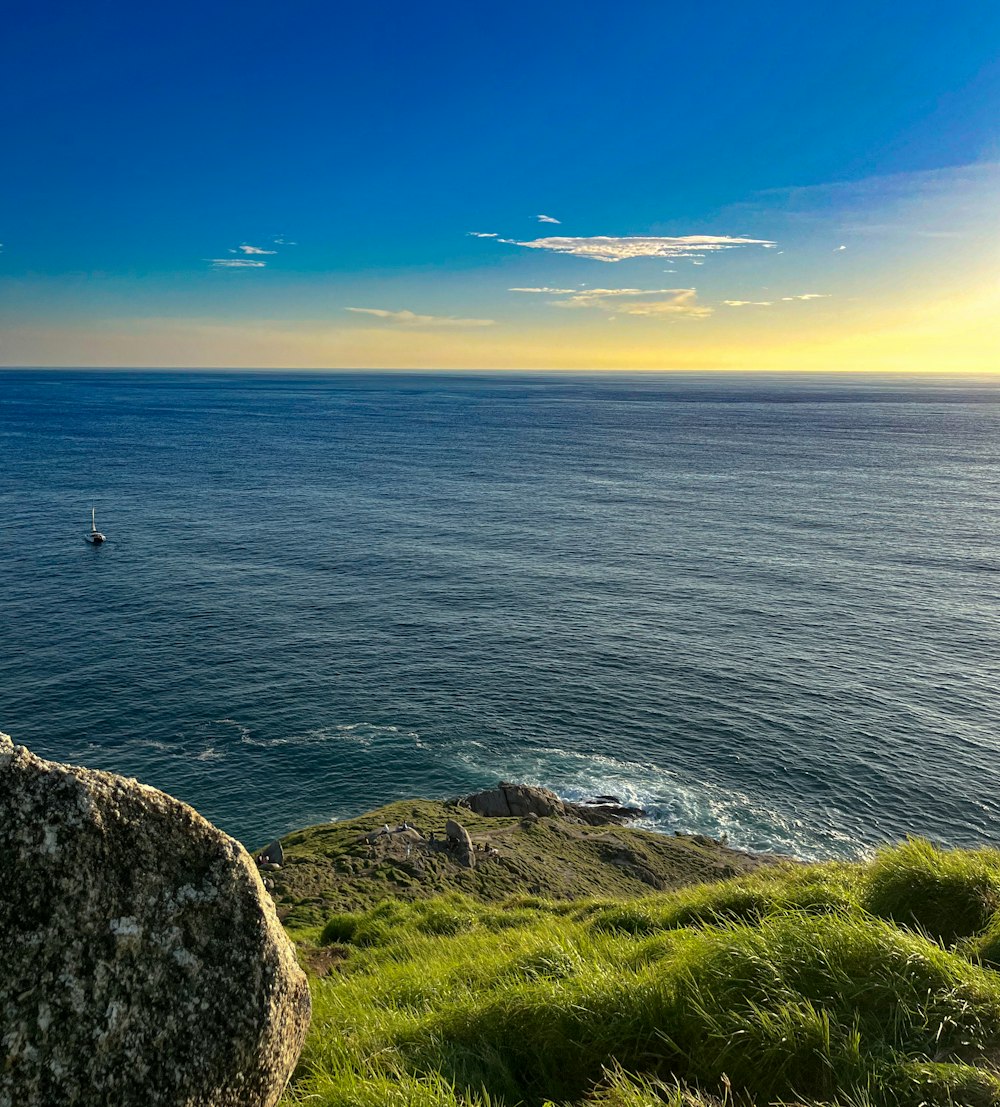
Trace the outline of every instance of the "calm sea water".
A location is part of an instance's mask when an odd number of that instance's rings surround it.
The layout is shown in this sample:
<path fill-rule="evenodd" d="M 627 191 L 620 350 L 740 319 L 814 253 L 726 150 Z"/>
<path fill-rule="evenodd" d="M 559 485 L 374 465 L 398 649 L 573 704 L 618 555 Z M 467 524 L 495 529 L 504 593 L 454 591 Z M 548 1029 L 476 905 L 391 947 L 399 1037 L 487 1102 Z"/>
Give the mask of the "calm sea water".
<path fill-rule="evenodd" d="M 733 843 L 812 856 L 850 855 L 870 844 L 916 832 L 953 845 L 1000 840 L 1000 384 L 987 381 L 732 376 L 520 377 L 0 372 L 0 501 L 5 534 L 0 595 L 0 727 L 43 756 L 131 774 L 178 796 L 251 845 L 307 823 L 355 814 L 396 797 L 453 795 L 503 778 L 542 783 L 572 797 L 611 791 L 647 807 L 655 827 L 729 835 Z M 108 544 L 96 549 L 83 542 L 93 504 Z"/>

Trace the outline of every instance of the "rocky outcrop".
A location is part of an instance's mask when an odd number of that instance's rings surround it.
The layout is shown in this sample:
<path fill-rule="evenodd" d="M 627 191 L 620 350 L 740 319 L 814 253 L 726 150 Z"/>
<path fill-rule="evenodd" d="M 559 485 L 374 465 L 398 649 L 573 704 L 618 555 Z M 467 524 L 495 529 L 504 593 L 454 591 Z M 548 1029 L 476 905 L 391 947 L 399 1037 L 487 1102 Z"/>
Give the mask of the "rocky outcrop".
<path fill-rule="evenodd" d="M 565 805 L 556 794 L 545 788 L 501 782 L 497 787 L 464 797 L 461 802 L 475 813 L 487 817 L 523 817 L 532 814 L 542 817 L 565 814 Z"/>
<path fill-rule="evenodd" d="M 579 803 L 566 802 L 549 790 L 540 787 L 500 782 L 497 787 L 463 797 L 459 803 L 483 817 L 529 817 L 568 816 L 591 825 L 618 825 L 642 816 L 642 809 L 625 805 L 615 796 L 600 796 L 592 800 Z"/>
<path fill-rule="evenodd" d="M 279 866 L 283 864 L 284 856 L 280 840 L 274 839 L 257 858 L 258 865 L 272 865 Z"/>
<path fill-rule="evenodd" d="M 468 868 L 475 868 L 475 851 L 471 836 L 465 827 L 453 820 L 447 819 L 445 829 L 449 847 L 454 853 L 459 863 Z"/>
<path fill-rule="evenodd" d="M 0 734 L 0 933 L 4 938 L 3 968 L 0 972 L 0 1107 L 274 1107 L 297 1059 L 309 1020 L 309 989 L 251 859 L 242 847 L 185 805 L 156 790 L 119 776 L 43 761 Z"/>

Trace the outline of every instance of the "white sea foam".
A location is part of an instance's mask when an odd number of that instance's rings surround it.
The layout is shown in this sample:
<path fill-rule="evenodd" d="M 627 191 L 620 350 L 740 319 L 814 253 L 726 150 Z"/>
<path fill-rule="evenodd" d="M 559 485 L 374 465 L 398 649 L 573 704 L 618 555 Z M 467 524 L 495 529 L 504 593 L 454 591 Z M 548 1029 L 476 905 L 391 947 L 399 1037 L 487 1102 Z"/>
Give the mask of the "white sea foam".
<path fill-rule="evenodd" d="M 263 737 L 255 737 L 248 729 L 241 739 L 244 744 L 268 748 L 282 746 L 288 746 L 297 748 L 334 743 L 346 743 L 365 748 L 386 744 L 395 747 L 408 743 L 420 749 L 428 749 L 417 732 L 396 726 L 357 722 L 331 725 L 313 728 L 300 733 Z"/>
<path fill-rule="evenodd" d="M 229 718 L 214 720 L 217 724 L 236 728 L 240 736 L 241 740 L 249 740 L 251 735 L 251 730 L 236 720 Z"/>
<path fill-rule="evenodd" d="M 627 804 L 642 807 L 648 814 L 634 826 L 664 832 L 700 833 L 719 838 L 725 836 L 732 846 L 817 860 L 859 853 L 860 846 L 831 822 L 821 826 L 810 825 L 748 793 L 690 779 L 677 772 L 652 763 L 622 760 L 597 753 L 587 754 L 538 745 L 517 754 L 499 757 L 480 742 L 471 742 L 455 754 L 457 760 L 495 777 L 548 787 L 567 799 L 578 800 L 601 794 L 615 795 Z"/>

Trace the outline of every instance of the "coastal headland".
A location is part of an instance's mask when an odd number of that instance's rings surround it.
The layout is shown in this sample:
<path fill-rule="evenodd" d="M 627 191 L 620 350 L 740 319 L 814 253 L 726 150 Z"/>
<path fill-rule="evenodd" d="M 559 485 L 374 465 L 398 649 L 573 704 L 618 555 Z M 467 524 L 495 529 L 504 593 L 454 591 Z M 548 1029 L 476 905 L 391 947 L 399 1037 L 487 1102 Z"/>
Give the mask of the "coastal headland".
<path fill-rule="evenodd" d="M 589 897 L 629 898 L 754 872 L 779 860 L 773 856 L 732 849 L 726 843 L 700 835 L 668 835 L 627 825 L 643 812 L 623 805 L 617 797 L 603 796 L 586 803 L 567 803 L 546 789 L 500 783 L 495 789 L 445 801 L 416 799 L 395 802 L 358 817 L 299 830 L 280 839 L 284 858 L 280 870 L 264 871 L 280 917 L 288 928 L 315 925 L 332 911 L 364 909 L 388 897 L 409 901 L 455 892 L 485 903 L 496 903 L 521 893 L 559 900 Z M 460 839 L 448 834 L 449 822 L 467 831 L 471 850 L 467 854 Z"/>
<path fill-rule="evenodd" d="M 282 867 L 266 871 L 278 909 L 310 977 L 314 1016 L 304 1053 L 282 1105 L 449 1107 L 865 1107 L 999 1107 L 1000 1096 L 1000 850 L 945 850 L 919 839 L 884 847 L 864 861 L 815 863 L 742 852 L 704 836 L 654 833 L 627 824 L 632 814 L 608 796 L 593 804 L 569 805 L 544 790 L 502 786 L 447 802 L 403 801 L 353 820 L 306 829 L 282 839 Z"/>

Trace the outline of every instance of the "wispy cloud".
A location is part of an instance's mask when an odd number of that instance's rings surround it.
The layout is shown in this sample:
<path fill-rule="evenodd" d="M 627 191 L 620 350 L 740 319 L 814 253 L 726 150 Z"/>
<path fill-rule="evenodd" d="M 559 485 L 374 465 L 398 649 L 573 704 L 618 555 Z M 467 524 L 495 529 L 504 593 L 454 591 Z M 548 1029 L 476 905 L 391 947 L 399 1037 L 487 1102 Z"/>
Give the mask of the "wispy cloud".
<path fill-rule="evenodd" d="M 808 293 L 781 297 L 782 301 L 807 301 L 822 298 L 829 298 L 830 294 Z"/>
<path fill-rule="evenodd" d="M 257 260 L 252 260 L 245 258 L 211 258 L 205 260 L 209 262 L 213 268 L 224 269 L 255 268 L 262 268 L 266 266 L 266 262 Z"/>
<path fill-rule="evenodd" d="M 515 287 L 507 290 L 511 292 L 557 295 L 571 295 L 577 293 L 579 289 L 569 289 L 550 287 Z"/>
<path fill-rule="evenodd" d="M 346 307 L 345 310 L 356 313 L 370 315 L 402 326 L 423 327 L 481 327 L 495 325 L 495 320 L 488 319 L 466 318 L 417 314 L 408 310 L 393 311 L 385 309 L 356 307 Z"/>
<path fill-rule="evenodd" d="M 243 243 L 236 247 L 228 248 L 227 252 L 231 255 L 237 255 L 232 258 L 213 258 L 205 259 L 213 268 L 226 269 L 251 268 L 261 268 L 266 267 L 267 262 L 263 260 L 250 260 L 265 257 L 276 256 L 279 250 Z M 270 243 L 277 245 L 296 245 L 296 243 L 275 236 Z"/>
<path fill-rule="evenodd" d="M 558 297 L 549 302 L 554 306 L 565 308 L 593 308 L 620 315 L 655 317 L 684 316 L 690 318 L 704 318 L 712 314 L 712 308 L 697 304 L 697 291 L 690 288 L 646 289 L 624 288 L 565 289 L 545 287 L 532 288 L 510 288 L 511 292 L 543 294 Z"/>
<path fill-rule="evenodd" d="M 540 214 L 536 216 L 538 222 L 550 224 L 561 224 L 561 221 L 548 215 Z"/>
<path fill-rule="evenodd" d="M 837 247 L 833 252 L 839 252 L 847 250 L 847 246 L 842 244 Z"/>
<path fill-rule="evenodd" d="M 756 306 L 773 306 L 774 301 L 758 301 L 736 300 L 724 300 L 723 303 L 727 306 L 733 307 Z"/>
<path fill-rule="evenodd" d="M 770 248 L 775 245 L 773 241 L 732 236 L 690 235 L 677 237 L 631 236 L 622 237 L 600 236 L 583 238 L 549 237 L 526 241 L 499 239 L 503 243 L 534 249 L 576 256 L 609 263 L 645 257 L 664 258 L 699 258 L 707 253 L 754 245 Z"/>
<path fill-rule="evenodd" d="M 468 237 L 469 236 L 480 238 L 499 238 L 498 234 L 494 232 L 467 232 Z"/>
<path fill-rule="evenodd" d="M 546 293 L 562 296 L 569 296 L 572 300 L 582 302 L 597 299 L 604 299 L 614 297 L 646 297 L 695 291 L 691 289 L 666 288 L 662 289 L 613 288 L 589 288 L 582 286 L 578 288 L 570 289 L 548 288 L 513 288 L 508 291 Z"/>

